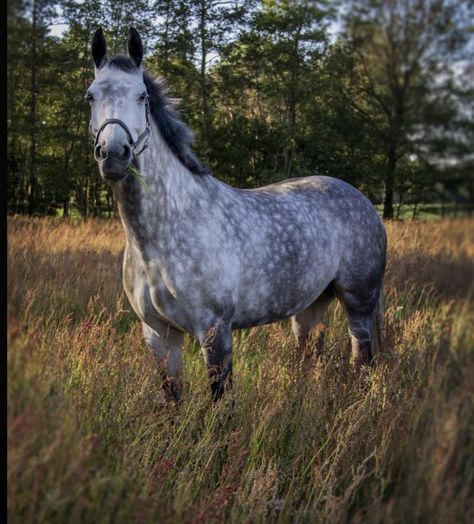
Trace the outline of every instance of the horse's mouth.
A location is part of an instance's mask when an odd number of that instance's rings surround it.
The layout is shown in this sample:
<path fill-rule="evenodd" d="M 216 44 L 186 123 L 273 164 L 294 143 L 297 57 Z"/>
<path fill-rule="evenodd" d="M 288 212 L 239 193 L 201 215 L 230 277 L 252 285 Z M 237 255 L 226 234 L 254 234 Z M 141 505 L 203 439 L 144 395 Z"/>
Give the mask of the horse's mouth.
<path fill-rule="evenodd" d="M 107 181 L 119 181 L 125 178 L 128 174 L 128 169 L 130 165 L 130 162 L 123 162 L 119 160 L 111 160 L 107 159 L 99 162 L 99 167 L 102 178 Z"/>

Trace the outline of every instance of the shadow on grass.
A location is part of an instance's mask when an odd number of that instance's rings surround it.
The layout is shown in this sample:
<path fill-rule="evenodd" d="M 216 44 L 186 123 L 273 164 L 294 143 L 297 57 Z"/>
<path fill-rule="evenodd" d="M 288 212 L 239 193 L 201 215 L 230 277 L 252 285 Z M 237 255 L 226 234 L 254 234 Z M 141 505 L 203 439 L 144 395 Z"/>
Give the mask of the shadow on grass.
<path fill-rule="evenodd" d="M 416 292 L 421 293 L 429 286 L 434 290 L 435 298 L 442 299 L 464 299 L 472 297 L 474 289 L 474 261 L 467 256 L 457 258 L 447 257 L 441 253 L 433 255 L 414 251 L 402 254 L 392 253 L 387 264 L 386 281 L 386 287 L 394 287 L 398 290 L 402 290 L 409 284 Z"/>

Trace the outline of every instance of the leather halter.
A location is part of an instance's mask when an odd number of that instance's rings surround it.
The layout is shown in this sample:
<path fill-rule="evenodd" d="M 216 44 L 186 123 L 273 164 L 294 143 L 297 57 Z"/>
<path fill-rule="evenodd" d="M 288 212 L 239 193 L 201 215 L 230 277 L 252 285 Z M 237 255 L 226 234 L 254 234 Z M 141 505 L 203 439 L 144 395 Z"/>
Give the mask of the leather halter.
<path fill-rule="evenodd" d="M 100 135 L 106 126 L 110 124 L 119 124 L 125 132 L 132 150 L 132 155 L 135 157 L 142 153 L 148 146 L 148 143 L 151 136 L 150 115 L 149 101 L 147 96 L 145 104 L 146 114 L 146 127 L 143 133 L 139 136 L 134 143 L 132 135 L 127 125 L 122 120 L 114 118 L 107 119 L 103 122 L 96 135 L 95 136 L 92 130 L 92 126 L 90 123 L 90 131 L 94 142 L 93 144 L 94 150 L 99 142 Z M 136 150 L 145 139 L 145 143 L 137 153 Z"/>

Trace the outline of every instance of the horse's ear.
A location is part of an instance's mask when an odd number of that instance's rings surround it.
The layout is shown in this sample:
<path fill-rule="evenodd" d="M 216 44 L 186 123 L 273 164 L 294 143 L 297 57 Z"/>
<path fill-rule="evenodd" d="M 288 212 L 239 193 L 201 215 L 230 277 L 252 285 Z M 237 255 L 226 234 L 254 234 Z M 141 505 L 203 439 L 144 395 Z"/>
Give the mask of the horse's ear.
<path fill-rule="evenodd" d="M 101 27 L 95 31 L 92 42 L 92 55 L 96 68 L 99 69 L 107 59 L 106 54 L 107 49 L 106 46 L 106 42 Z"/>
<path fill-rule="evenodd" d="M 128 56 L 135 64 L 138 68 L 140 66 L 143 58 L 143 46 L 141 38 L 138 32 L 135 28 L 130 28 L 129 32 L 128 41 Z"/>

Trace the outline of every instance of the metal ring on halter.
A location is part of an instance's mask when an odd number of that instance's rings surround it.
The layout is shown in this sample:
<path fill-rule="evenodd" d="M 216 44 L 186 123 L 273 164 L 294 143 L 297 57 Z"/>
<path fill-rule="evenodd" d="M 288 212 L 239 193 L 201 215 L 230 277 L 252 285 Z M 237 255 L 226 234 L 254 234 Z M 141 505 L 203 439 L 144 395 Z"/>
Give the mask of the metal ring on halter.
<path fill-rule="evenodd" d="M 138 156 L 140 154 L 148 147 L 148 143 L 151 136 L 151 129 L 149 115 L 149 103 L 147 97 L 146 104 L 146 127 L 144 132 L 139 136 L 134 143 L 132 135 L 127 125 L 122 120 L 113 118 L 105 120 L 95 136 L 92 130 L 92 125 L 89 126 L 92 137 L 94 141 L 93 145 L 94 150 L 98 143 L 101 133 L 106 126 L 110 124 L 117 124 L 121 126 L 126 133 L 130 145 L 132 149 L 132 153 L 134 157 Z M 137 148 L 144 139 L 146 141 L 140 151 L 136 152 Z"/>

